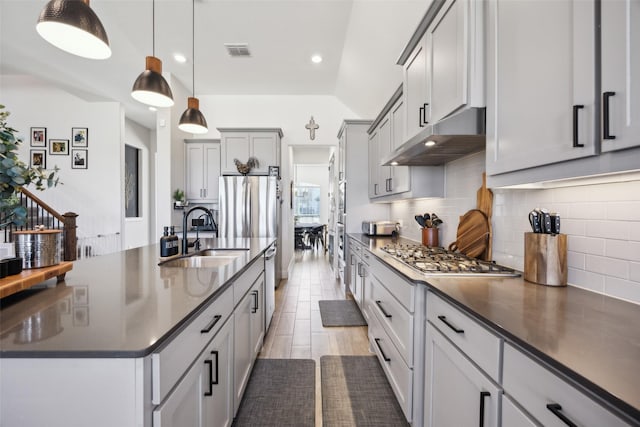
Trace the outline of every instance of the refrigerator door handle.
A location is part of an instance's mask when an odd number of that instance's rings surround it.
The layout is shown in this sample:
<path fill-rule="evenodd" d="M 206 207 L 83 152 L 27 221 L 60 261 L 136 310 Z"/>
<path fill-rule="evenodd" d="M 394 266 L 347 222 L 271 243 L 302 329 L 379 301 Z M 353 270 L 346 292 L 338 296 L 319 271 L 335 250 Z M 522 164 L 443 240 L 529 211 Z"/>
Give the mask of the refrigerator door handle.
<path fill-rule="evenodd" d="M 270 249 L 265 253 L 265 260 L 269 260 L 273 258 L 276 254 L 277 253 L 277 249 L 274 247 Z"/>

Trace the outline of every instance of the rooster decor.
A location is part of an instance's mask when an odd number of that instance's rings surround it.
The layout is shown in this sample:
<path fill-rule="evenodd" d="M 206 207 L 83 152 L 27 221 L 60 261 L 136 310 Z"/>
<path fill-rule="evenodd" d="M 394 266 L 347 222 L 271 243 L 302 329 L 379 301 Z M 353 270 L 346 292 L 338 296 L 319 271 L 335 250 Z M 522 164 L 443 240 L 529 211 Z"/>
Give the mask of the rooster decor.
<path fill-rule="evenodd" d="M 253 168 L 255 168 L 259 167 L 259 162 L 257 158 L 252 156 L 248 159 L 246 163 L 241 163 L 238 159 L 234 159 L 234 162 L 236 166 L 239 173 L 243 175 L 247 175 Z"/>

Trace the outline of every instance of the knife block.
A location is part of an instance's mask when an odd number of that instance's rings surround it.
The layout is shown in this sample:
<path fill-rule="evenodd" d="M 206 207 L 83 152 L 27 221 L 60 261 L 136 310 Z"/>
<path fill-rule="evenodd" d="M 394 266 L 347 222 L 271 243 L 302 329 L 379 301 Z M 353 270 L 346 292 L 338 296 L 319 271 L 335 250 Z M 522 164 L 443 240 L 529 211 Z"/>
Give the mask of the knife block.
<path fill-rule="evenodd" d="M 524 279 L 530 282 L 550 286 L 567 286 L 567 236 L 564 234 L 546 234 L 525 232 Z"/>

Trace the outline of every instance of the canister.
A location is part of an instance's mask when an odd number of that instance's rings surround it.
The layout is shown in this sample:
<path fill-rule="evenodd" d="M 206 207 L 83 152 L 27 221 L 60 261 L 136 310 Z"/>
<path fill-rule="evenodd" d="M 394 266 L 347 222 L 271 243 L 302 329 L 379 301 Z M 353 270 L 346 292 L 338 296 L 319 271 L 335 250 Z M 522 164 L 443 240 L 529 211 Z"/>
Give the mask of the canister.
<path fill-rule="evenodd" d="M 16 256 L 22 258 L 22 264 L 24 269 L 39 268 L 59 264 L 61 261 L 61 242 L 62 230 L 22 230 L 12 232 L 15 239 Z"/>

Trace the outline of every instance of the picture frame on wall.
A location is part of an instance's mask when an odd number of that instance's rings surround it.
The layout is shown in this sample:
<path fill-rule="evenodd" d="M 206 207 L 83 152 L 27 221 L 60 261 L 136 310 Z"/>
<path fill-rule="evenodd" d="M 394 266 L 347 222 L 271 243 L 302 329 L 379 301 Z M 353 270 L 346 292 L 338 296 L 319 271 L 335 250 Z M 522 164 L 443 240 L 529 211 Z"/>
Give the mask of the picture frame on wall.
<path fill-rule="evenodd" d="M 88 147 L 88 128 L 77 128 L 73 127 L 72 130 L 72 147 Z"/>
<path fill-rule="evenodd" d="M 71 165 L 72 169 L 88 169 L 88 150 L 84 149 L 71 149 L 72 164 Z"/>
<path fill-rule="evenodd" d="M 69 155 L 69 139 L 49 139 L 49 155 Z"/>
<path fill-rule="evenodd" d="M 39 167 L 46 170 L 46 149 L 37 149 L 35 150 L 30 150 L 30 167 Z"/>
<path fill-rule="evenodd" d="M 46 147 L 46 127 L 30 127 L 30 145 L 33 147 Z"/>

